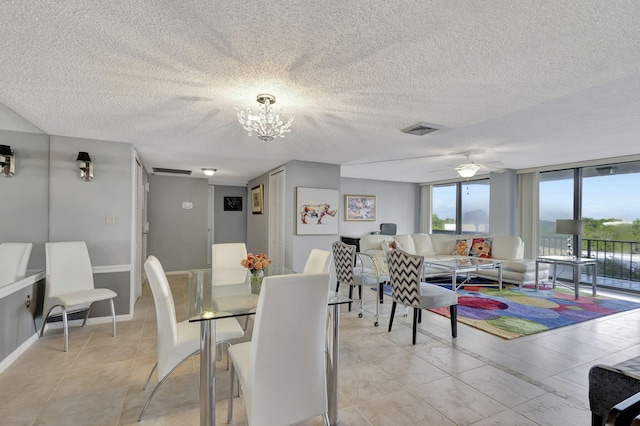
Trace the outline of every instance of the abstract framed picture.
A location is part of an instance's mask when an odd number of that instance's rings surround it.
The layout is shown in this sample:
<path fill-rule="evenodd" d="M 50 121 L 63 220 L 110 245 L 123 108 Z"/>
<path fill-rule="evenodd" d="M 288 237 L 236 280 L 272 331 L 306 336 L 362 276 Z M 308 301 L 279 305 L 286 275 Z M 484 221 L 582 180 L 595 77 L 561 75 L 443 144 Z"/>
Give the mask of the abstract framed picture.
<path fill-rule="evenodd" d="M 376 196 L 370 195 L 345 195 L 345 221 L 376 221 Z"/>
<path fill-rule="evenodd" d="M 224 196 L 223 199 L 224 206 L 223 209 L 225 211 L 242 211 L 242 197 L 228 196 Z"/>
<path fill-rule="evenodd" d="M 338 217 L 336 217 L 339 204 L 339 190 L 335 189 L 306 188 L 298 187 L 296 197 L 296 231 L 297 235 L 333 235 L 338 233 Z"/>
<path fill-rule="evenodd" d="M 263 184 L 259 184 L 261 185 L 256 186 L 251 189 L 251 198 L 252 214 L 263 214 Z"/>

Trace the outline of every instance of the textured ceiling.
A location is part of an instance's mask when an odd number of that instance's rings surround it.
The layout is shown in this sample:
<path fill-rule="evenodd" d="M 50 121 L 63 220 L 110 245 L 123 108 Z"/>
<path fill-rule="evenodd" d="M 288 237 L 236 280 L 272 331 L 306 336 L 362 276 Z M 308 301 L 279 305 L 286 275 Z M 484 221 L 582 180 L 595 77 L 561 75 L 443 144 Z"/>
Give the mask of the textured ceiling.
<path fill-rule="evenodd" d="M 640 154 L 640 4 L 637 0 L 471 1 L 301 1 L 291 2 L 226 0 L 208 1 L 135 0 L 42 2 L 33 0 L 3 1 L 0 35 L 3 56 L 0 62 L 0 102 L 48 134 L 133 143 L 147 167 L 187 168 L 201 176 L 201 167 L 215 167 L 220 171 L 211 181 L 223 183 L 242 183 L 288 161 L 300 160 L 342 164 L 342 176 L 418 182 L 455 178 L 454 166 L 465 161 L 464 152 L 472 152 L 471 160 L 496 167 L 517 169 Z M 286 118 L 295 109 L 292 132 L 267 144 L 248 136 L 236 120 L 234 106 L 255 107 L 257 93 L 273 93 Z M 425 136 L 406 135 L 399 130 L 422 121 L 443 125 L 444 129 Z"/>

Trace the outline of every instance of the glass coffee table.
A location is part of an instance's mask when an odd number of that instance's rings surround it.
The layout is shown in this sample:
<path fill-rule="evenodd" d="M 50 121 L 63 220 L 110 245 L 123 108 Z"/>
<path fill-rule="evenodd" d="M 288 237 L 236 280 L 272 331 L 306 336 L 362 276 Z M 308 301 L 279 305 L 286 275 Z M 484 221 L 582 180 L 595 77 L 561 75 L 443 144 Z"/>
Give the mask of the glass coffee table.
<path fill-rule="evenodd" d="M 443 272 L 452 276 L 452 289 L 456 291 L 465 285 L 468 285 L 472 273 L 480 270 L 491 269 L 498 269 L 498 285 L 501 292 L 502 290 L 502 265 L 500 261 L 490 259 L 478 258 L 463 258 L 459 259 L 435 260 L 429 260 L 425 259 L 424 264 L 424 271 L 425 275 Z M 495 286 L 495 283 L 481 283 L 472 285 L 476 286 Z M 464 275 L 465 279 L 460 283 L 457 282 L 457 275 Z"/>
<path fill-rule="evenodd" d="M 539 291 L 538 271 L 538 267 L 540 263 L 552 264 L 552 285 L 554 289 L 556 285 L 556 276 L 557 266 L 560 265 L 569 266 L 573 268 L 573 275 L 575 299 L 579 299 L 579 288 L 582 266 L 588 267 L 592 267 L 592 292 L 593 296 L 596 296 L 597 277 L 597 264 L 596 259 L 576 257 L 577 256 L 538 256 L 536 260 L 535 277 L 535 290 Z"/>

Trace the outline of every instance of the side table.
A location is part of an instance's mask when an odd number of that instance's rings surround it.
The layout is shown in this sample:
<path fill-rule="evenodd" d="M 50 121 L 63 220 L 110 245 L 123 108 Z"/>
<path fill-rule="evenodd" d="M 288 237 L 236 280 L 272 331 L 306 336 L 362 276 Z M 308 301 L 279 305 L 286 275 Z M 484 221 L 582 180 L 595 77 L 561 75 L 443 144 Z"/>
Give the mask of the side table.
<path fill-rule="evenodd" d="M 580 258 L 572 256 L 538 256 L 536 260 L 535 277 L 535 290 L 538 291 L 539 287 L 538 275 L 539 271 L 539 264 L 544 263 L 552 265 L 552 284 L 555 289 L 557 265 L 571 266 L 573 269 L 573 274 L 575 295 L 575 299 L 579 299 L 579 288 L 582 266 L 588 267 L 592 266 L 592 293 L 594 297 L 596 295 L 597 277 L 597 263 L 595 259 L 587 258 Z"/>

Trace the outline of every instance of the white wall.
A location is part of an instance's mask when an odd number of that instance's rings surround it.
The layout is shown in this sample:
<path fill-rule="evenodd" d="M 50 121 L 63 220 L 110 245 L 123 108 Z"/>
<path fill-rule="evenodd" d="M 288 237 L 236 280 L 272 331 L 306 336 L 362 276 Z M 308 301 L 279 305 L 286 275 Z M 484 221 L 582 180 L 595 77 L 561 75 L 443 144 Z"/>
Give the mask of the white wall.
<path fill-rule="evenodd" d="M 501 236 L 510 235 L 518 235 L 518 182 L 515 170 L 507 170 L 500 173 L 490 172 L 490 194 L 489 231 L 491 235 Z"/>

